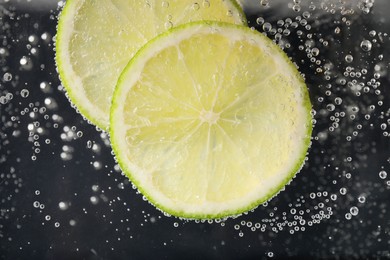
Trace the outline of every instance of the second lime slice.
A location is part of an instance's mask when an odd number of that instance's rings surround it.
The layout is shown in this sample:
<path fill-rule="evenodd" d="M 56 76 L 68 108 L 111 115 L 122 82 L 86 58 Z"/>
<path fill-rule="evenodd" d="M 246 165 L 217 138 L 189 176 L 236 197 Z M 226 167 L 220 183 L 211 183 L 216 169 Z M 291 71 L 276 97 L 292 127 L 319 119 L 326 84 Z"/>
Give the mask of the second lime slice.
<path fill-rule="evenodd" d="M 109 111 L 113 91 L 120 73 L 139 48 L 152 38 L 172 27 L 192 21 L 207 20 L 213 20 L 241 24 L 245 23 L 245 18 L 240 8 L 234 0 L 208 0 L 202 1 L 180 0 L 68 0 L 60 16 L 58 28 L 56 47 L 56 60 L 61 80 L 64 85 L 71 100 L 82 114 L 93 123 L 106 131 L 109 126 Z"/>

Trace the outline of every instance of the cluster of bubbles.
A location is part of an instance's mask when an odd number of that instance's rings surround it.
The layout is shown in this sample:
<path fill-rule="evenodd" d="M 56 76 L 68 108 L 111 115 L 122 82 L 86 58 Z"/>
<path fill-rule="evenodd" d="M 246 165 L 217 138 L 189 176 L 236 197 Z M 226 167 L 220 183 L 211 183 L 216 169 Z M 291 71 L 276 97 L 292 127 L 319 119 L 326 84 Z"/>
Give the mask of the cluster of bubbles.
<path fill-rule="evenodd" d="M 258 231 L 265 232 L 273 231 L 271 232 L 277 233 L 286 230 L 291 234 L 304 231 L 308 227 L 321 223 L 323 220 L 328 219 L 333 215 L 332 207 L 329 205 L 334 205 L 331 202 L 332 200 L 328 198 L 321 202 L 309 208 L 305 204 L 305 200 L 302 195 L 293 206 L 293 204 L 289 204 L 290 210 L 279 212 L 277 207 L 273 207 L 266 218 L 262 218 L 260 222 L 253 223 L 252 221 L 240 221 L 240 223 L 234 225 L 234 229 L 239 231 L 239 236 L 244 237 L 244 230 L 247 229 L 253 232 Z M 311 193 L 310 198 L 312 199 L 324 197 L 328 197 L 328 193 L 326 192 Z M 267 207 L 267 203 L 262 206 Z"/>
<path fill-rule="evenodd" d="M 37 210 L 38 210 L 40 214 L 43 214 L 45 210 L 45 204 L 40 202 L 38 199 L 40 195 L 41 194 L 40 190 L 36 190 L 34 193 L 37 198 L 33 203 L 33 207 Z M 49 214 L 44 214 L 44 216 L 42 221 L 41 223 L 43 227 L 49 223 L 53 222 L 52 216 Z M 53 226 L 56 228 L 60 227 L 60 222 L 56 221 L 54 221 Z M 67 208 L 67 207 L 62 205 L 62 209 L 60 206 L 60 210 L 66 210 Z M 59 202 L 62 203 L 64 202 Z"/>
<path fill-rule="evenodd" d="M 389 115 L 381 111 L 384 97 L 381 88 L 381 78 L 387 75 L 382 53 L 378 53 L 377 49 L 388 37 L 387 33 L 369 30 L 362 37 L 355 46 L 350 46 L 350 53 L 341 53 L 329 58 L 329 50 L 335 50 L 339 36 L 348 34 L 356 16 L 369 14 L 374 5 L 374 1 L 358 1 L 357 3 L 341 1 L 321 1 L 320 3 L 295 0 L 287 4 L 297 15 L 281 19 L 271 19 L 267 21 L 263 16 L 258 16 L 252 26 L 262 32 L 269 37 L 282 48 L 299 55 L 303 59 L 294 61 L 299 65 L 309 63 L 317 75 L 324 78 L 318 86 L 319 90 L 315 101 L 318 107 L 312 112 L 315 116 L 314 123 L 319 119 L 327 117 L 327 128 L 313 136 L 313 140 L 324 144 L 331 140 L 331 136 L 340 135 L 341 127 L 346 141 L 352 145 L 356 142 L 361 142 L 358 135 L 366 128 L 373 128 L 371 120 L 378 112 L 383 121 L 379 128 L 385 137 L 390 135 L 387 131 L 390 122 Z M 242 226 L 252 231 L 266 231 L 279 232 L 286 229 L 291 233 L 305 230 L 305 226 L 309 226 L 330 218 L 337 209 L 339 197 L 348 197 L 349 207 L 345 208 L 345 219 L 350 220 L 359 214 L 359 209 L 366 201 L 367 194 L 349 194 L 347 187 L 340 187 L 339 194 L 324 192 L 310 193 L 308 200 L 319 201 L 316 207 L 324 209 L 319 213 L 310 211 L 304 203 L 303 210 L 297 210 L 290 204 L 291 211 L 279 214 L 276 207 L 271 210 L 272 218 L 263 218 L 261 222 L 247 222 L 243 221 L 234 225 L 234 229 L 239 231 L 239 235 L 243 236 Z M 332 14 L 333 19 L 328 27 L 332 28 L 333 36 L 325 35 L 317 30 L 319 21 L 328 19 L 324 13 Z M 335 167 L 336 171 L 344 165 L 355 165 L 360 168 L 353 155 L 347 155 L 341 161 L 332 163 L 343 163 L 339 165 L 330 165 L 326 167 Z M 364 95 L 368 96 L 376 103 L 367 105 L 363 102 L 352 101 L 349 96 L 360 98 Z M 260 1 L 261 6 L 266 10 L 273 7 L 271 1 Z M 344 173 L 340 177 L 346 180 L 353 179 L 353 170 Z M 345 128 L 345 121 L 356 122 L 354 127 Z M 378 172 L 381 179 L 386 179 L 386 170 L 382 170 Z M 335 179 L 332 184 L 342 183 L 344 180 Z M 286 216 L 293 217 L 293 221 L 288 221 Z M 298 44 L 292 42 L 298 40 Z M 341 56 L 344 62 L 340 61 Z"/>

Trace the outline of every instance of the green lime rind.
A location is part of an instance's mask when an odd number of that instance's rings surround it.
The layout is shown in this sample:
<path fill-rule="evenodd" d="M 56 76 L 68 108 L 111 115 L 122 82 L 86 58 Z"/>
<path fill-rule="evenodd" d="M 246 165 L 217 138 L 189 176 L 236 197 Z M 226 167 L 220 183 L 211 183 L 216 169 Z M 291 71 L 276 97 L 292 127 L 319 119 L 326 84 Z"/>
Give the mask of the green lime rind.
<path fill-rule="evenodd" d="M 78 99 L 77 91 L 72 91 L 75 90 L 71 87 L 70 80 L 68 80 L 67 74 L 65 71 L 63 61 L 60 56 L 63 51 L 63 39 L 61 36 L 63 32 L 67 26 L 67 18 L 70 18 L 68 14 L 72 11 L 77 2 L 73 0 L 67 0 L 65 5 L 62 10 L 59 16 L 57 28 L 57 34 L 55 44 L 55 61 L 61 82 L 66 91 L 67 96 L 72 105 L 76 110 L 80 114 L 91 123 L 96 126 L 105 131 L 108 131 L 108 128 L 103 124 L 101 119 L 91 114 L 87 108 L 82 105 L 83 101 Z"/>
<path fill-rule="evenodd" d="M 67 0 L 65 5 L 62 10 L 59 16 L 57 28 L 57 32 L 55 46 L 55 62 L 60 79 L 64 88 L 65 88 L 68 99 L 77 112 L 81 114 L 88 122 L 94 125 L 103 130 L 108 132 L 109 128 L 105 116 L 98 116 L 97 113 L 93 113 L 85 104 L 86 100 L 80 97 L 78 90 L 72 87 L 71 81 L 70 77 L 65 68 L 64 60 L 60 56 L 65 55 L 67 51 L 64 47 L 65 41 L 63 36 L 69 26 L 68 22 L 71 22 L 71 14 L 79 2 L 74 0 Z M 238 3 L 234 0 L 225 0 L 228 5 L 237 13 L 240 18 L 243 25 L 247 25 L 247 20 L 245 15 L 242 9 Z"/>
<path fill-rule="evenodd" d="M 230 217 L 235 217 L 252 210 L 277 195 L 287 185 L 291 182 L 291 181 L 302 168 L 304 164 L 308 150 L 311 144 L 311 138 L 313 125 L 311 112 L 312 107 L 309 95 L 308 89 L 302 76 L 296 68 L 295 64 L 290 60 L 286 53 L 282 51 L 279 47 L 264 35 L 247 27 L 222 22 L 208 21 L 203 21 L 199 22 L 193 22 L 173 28 L 168 31 L 161 34 L 144 45 L 129 62 L 123 71 L 118 81 L 114 93 L 110 113 L 110 138 L 112 148 L 116 156 L 116 159 L 124 173 L 150 203 L 163 212 L 176 217 L 195 220 L 209 220 L 222 219 Z M 116 119 L 116 115 L 119 105 L 117 101 L 118 97 L 122 94 L 122 90 L 125 82 L 125 75 L 131 71 L 134 64 L 146 54 L 150 48 L 157 44 L 161 40 L 175 32 L 178 32 L 196 26 L 207 26 L 212 26 L 230 28 L 235 28 L 251 34 L 255 37 L 262 37 L 273 44 L 273 51 L 277 51 L 290 66 L 292 68 L 294 68 L 294 76 L 299 79 L 301 91 L 303 98 L 304 109 L 307 115 L 306 132 L 305 139 L 303 140 L 304 148 L 301 152 L 301 156 L 296 161 L 295 165 L 287 176 L 281 180 L 279 185 L 270 190 L 268 194 L 250 203 L 239 208 L 226 210 L 215 214 L 189 213 L 182 210 L 176 210 L 166 207 L 156 201 L 140 183 L 126 164 L 126 154 L 120 151 L 118 143 L 123 141 L 121 136 L 117 136 L 115 131 Z"/>
<path fill-rule="evenodd" d="M 243 23 L 242 25 L 248 26 L 248 22 L 245 14 L 242 7 L 241 6 L 236 0 L 230 0 L 230 2 L 233 6 L 238 12 L 240 16 L 242 19 L 242 23 Z"/>

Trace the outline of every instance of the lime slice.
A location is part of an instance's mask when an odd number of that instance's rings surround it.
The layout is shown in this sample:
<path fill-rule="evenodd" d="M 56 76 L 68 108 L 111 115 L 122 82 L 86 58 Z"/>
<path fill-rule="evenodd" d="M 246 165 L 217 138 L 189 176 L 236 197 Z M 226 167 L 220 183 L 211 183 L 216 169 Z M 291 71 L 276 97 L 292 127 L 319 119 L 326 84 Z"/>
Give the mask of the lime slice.
<path fill-rule="evenodd" d="M 245 18 L 238 4 L 232 0 L 212 0 L 206 1 L 178 0 L 161 1 L 157 0 L 142 1 L 136 0 L 68 0 L 60 16 L 58 27 L 58 33 L 56 37 L 56 60 L 61 80 L 67 91 L 68 96 L 82 114 L 90 121 L 104 130 L 108 130 L 109 122 L 109 111 L 113 92 L 119 75 L 133 55 L 148 41 L 171 27 L 192 21 L 207 20 L 221 21 L 241 24 L 245 23 Z"/>
<path fill-rule="evenodd" d="M 200 22 L 181 26 L 155 38 L 141 49 L 121 74 L 113 98 L 110 121 L 110 131 L 111 143 L 121 168 L 147 199 L 161 210 L 178 217 L 200 219 L 214 219 L 243 213 L 270 199 L 290 181 L 303 164 L 310 141 L 312 127 L 311 106 L 307 88 L 301 76 L 291 61 L 273 42 L 261 34 L 246 27 L 224 23 Z"/>

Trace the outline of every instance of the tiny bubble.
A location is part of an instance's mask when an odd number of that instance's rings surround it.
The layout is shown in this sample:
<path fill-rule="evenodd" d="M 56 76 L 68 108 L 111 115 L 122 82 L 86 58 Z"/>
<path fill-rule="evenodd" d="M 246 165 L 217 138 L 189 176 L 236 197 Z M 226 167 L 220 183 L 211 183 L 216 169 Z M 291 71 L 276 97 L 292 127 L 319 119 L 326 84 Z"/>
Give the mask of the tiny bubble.
<path fill-rule="evenodd" d="M 345 56 L 345 60 L 347 63 L 351 63 L 353 60 L 353 56 L 349 54 Z"/>
<path fill-rule="evenodd" d="M 263 17 L 259 17 L 256 19 L 256 23 L 259 25 L 265 24 L 264 23 L 264 18 Z"/>
<path fill-rule="evenodd" d="M 367 52 L 371 50 L 372 47 L 372 43 L 368 40 L 363 40 L 360 45 L 360 46 L 362 50 Z"/>
<path fill-rule="evenodd" d="M 387 175 L 387 172 L 385 171 L 380 171 L 379 173 L 379 177 L 382 179 L 386 179 Z"/>
<path fill-rule="evenodd" d="M 361 203 L 365 203 L 366 199 L 365 196 L 362 195 L 358 197 L 358 201 Z"/>
<path fill-rule="evenodd" d="M 22 89 L 20 93 L 20 94 L 23 98 L 27 98 L 29 95 L 29 91 L 26 89 Z"/>
<path fill-rule="evenodd" d="M 354 206 L 350 208 L 350 212 L 352 216 L 354 216 L 358 215 L 359 211 L 359 209 L 355 206 Z"/>
<path fill-rule="evenodd" d="M 8 72 L 6 72 L 5 74 L 4 72 L 3 79 L 3 80 L 7 82 L 12 80 L 12 74 Z"/>

